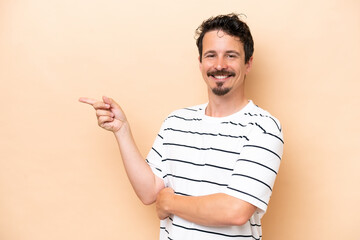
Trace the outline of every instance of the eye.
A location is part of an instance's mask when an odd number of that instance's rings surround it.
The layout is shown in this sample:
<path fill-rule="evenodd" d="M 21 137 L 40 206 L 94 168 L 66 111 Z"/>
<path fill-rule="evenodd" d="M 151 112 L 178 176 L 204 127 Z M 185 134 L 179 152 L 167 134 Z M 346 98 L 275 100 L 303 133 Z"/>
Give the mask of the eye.
<path fill-rule="evenodd" d="M 215 56 L 215 54 L 207 54 L 206 53 L 205 58 L 214 58 Z"/>
<path fill-rule="evenodd" d="M 238 57 L 234 54 L 230 54 L 229 53 L 228 58 L 235 58 Z"/>

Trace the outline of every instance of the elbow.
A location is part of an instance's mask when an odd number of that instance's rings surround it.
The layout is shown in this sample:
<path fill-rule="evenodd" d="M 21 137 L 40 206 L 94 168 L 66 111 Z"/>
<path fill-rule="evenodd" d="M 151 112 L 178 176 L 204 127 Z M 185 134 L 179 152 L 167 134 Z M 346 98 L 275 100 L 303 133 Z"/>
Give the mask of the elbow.
<path fill-rule="evenodd" d="M 229 225 L 236 226 L 241 226 L 248 222 L 251 216 L 252 216 L 256 209 L 256 207 L 247 203 L 246 203 L 244 207 L 244 204 L 234 204 L 232 209 L 231 212 L 228 217 L 229 223 Z"/>
<path fill-rule="evenodd" d="M 143 194 L 137 193 L 138 197 L 144 205 L 150 205 L 156 202 L 158 193 L 164 188 L 164 187 L 162 180 L 159 187 L 158 187 L 153 191 L 148 191 L 141 193 Z"/>
<path fill-rule="evenodd" d="M 150 201 L 146 199 L 146 200 L 141 199 L 141 202 L 145 205 L 150 205 L 155 201 L 151 201 L 150 199 Z"/>
<path fill-rule="evenodd" d="M 243 215 L 238 215 L 236 216 L 231 219 L 231 224 L 229 225 L 236 226 L 241 226 L 248 222 L 250 217 L 242 216 Z"/>
<path fill-rule="evenodd" d="M 152 197 L 139 197 L 141 201 L 144 205 L 149 205 L 153 204 L 156 200 L 156 198 Z"/>
<path fill-rule="evenodd" d="M 138 197 L 143 204 L 146 205 L 150 205 L 157 201 L 157 196 L 158 192 L 153 192 L 149 193 L 149 192 L 146 194 L 142 195 L 138 195 Z"/>

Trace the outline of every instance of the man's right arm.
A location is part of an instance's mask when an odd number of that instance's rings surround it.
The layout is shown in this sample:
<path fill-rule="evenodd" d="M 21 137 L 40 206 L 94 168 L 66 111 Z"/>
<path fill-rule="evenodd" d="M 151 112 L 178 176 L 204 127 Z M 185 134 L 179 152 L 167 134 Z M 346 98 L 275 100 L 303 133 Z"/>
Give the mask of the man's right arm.
<path fill-rule="evenodd" d="M 140 153 L 133 138 L 129 124 L 124 113 L 119 105 L 111 98 L 103 97 L 103 101 L 98 101 L 94 99 L 86 98 L 80 98 L 79 101 L 93 106 L 96 111 L 99 126 L 114 133 L 119 147 L 123 162 L 127 175 L 134 190 L 137 195 L 142 202 L 147 205 L 153 203 L 156 199 L 158 192 L 165 187 L 162 179 L 155 175 Z"/>

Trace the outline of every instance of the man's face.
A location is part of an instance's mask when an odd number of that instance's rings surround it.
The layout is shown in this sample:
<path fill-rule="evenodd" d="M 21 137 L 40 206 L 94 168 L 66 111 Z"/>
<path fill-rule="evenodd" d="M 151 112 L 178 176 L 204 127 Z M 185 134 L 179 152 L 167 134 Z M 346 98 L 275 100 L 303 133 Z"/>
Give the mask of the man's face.
<path fill-rule="evenodd" d="M 203 40 L 203 45 L 202 62 L 200 62 L 200 68 L 203 77 L 208 87 L 211 91 L 210 93 L 221 96 L 232 94 L 238 92 L 238 90 L 243 91 L 244 87 L 244 79 L 246 74 L 250 71 L 252 61 L 252 57 L 245 65 L 245 54 L 242 42 L 236 37 L 230 36 L 222 31 L 215 30 L 205 33 Z"/>

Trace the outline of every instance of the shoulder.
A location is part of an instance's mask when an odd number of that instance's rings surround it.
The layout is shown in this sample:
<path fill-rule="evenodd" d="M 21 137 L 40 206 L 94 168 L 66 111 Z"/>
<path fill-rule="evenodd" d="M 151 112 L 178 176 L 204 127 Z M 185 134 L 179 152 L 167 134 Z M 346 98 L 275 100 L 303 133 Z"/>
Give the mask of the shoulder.
<path fill-rule="evenodd" d="M 206 106 L 206 104 L 200 104 L 202 105 L 197 105 L 189 107 L 178 109 L 170 113 L 165 120 L 165 121 L 169 121 L 174 119 L 193 120 L 200 120 L 201 116 L 201 114 Z"/>
<path fill-rule="evenodd" d="M 165 131 L 171 129 L 175 127 L 183 127 L 188 128 L 189 126 L 193 126 L 198 124 L 199 123 L 203 120 L 201 116 L 203 110 L 205 106 L 206 108 L 206 104 L 201 104 L 203 105 L 198 105 L 184 108 L 178 109 L 170 113 L 163 122 L 161 129 L 161 131 Z"/>
<path fill-rule="evenodd" d="M 250 123 L 252 123 L 262 129 L 264 132 L 278 135 L 282 134 L 282 127 L 280 121 L 275 117 L 265 110 L 251 102 L 252 106 L 244 111 L 244 115 Z"/>

